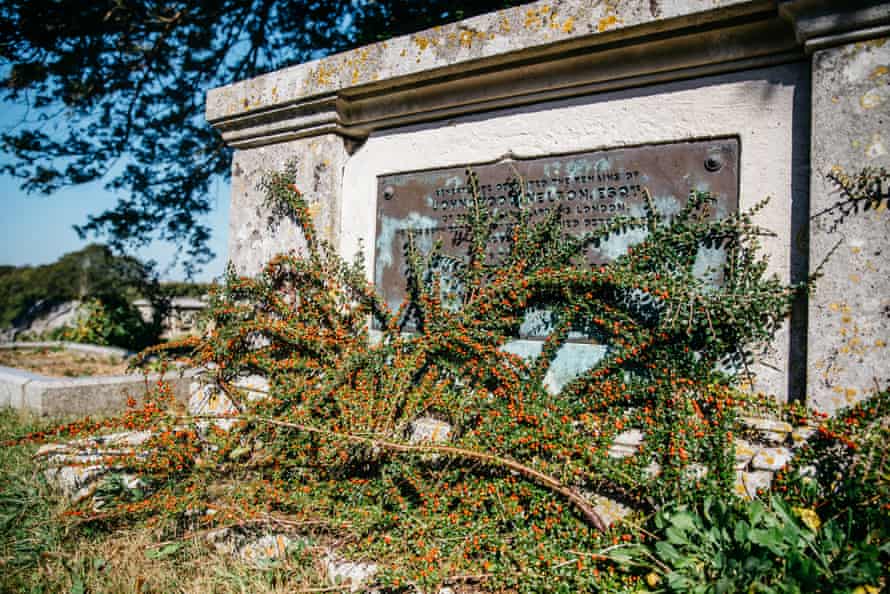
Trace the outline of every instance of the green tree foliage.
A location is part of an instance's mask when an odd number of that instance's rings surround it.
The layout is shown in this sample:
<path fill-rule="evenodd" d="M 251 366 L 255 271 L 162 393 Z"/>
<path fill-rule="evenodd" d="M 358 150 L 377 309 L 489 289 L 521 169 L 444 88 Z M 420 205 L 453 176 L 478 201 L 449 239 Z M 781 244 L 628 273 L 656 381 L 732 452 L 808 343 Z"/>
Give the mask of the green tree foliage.
<path fill-rule="evenodd" d="M 212 254 L 206 244 L 211 230 L 197 221 L 213 207 L 209 190 L 214 181 L 228 176 L 231 153 L 203 118 L 205 90 L 376 40 L 504 7 L 506 0 L 482 0 L 462 6 L 446 0 L 411 1 L 405 0 L 298 0 L 284 3 L 271 0 L 132 1 L 10 0 L 0 5 L 0 82 L 4 99 L 28 105 L 31 119 L 0 136 L 0 147 L 12 157 L 0 170 L 21 179 L 24 189 L 48 194 L 64 186 L 110 177 L 107 187 L 123 196 L 114 208 L 92 217 L 78 230 L 83 234 L 105 234 L 114 248 L 145 243 L 155 235 L 185 245 L 189 264 L 206 262 Z"/>
<path fill-rule="evenodd" d="M 58 336 L 66 340 L 99 344 L 111 344 L 134 350 L 138 350 L 157 343 L 162 329 L 162 321 L 172 298 L 185 296 L 196 297 L 206 295 L 212 285 L 199 283 L 175 282 L 158 282 L 154 268 L 132 257 L 115 255 L 106 245 L 92 244 L 78 251 L 66 254 L 52 264 L 33 267 L 0 266 L 0 328 L 12 327 L 40 316 L 54 306 L 67 301 L 78 300 L 85 301 L 84 310 L 77 323 Z M 144 323 L 139 313 L 131 303 L 136 299 L 148 299 L 155 312 L 151 323 Z"/>
<path fill-rule="evenodd" d="M 8 267 L 0 273 L 0 327 L 6 327 L 11 325 L 35 307 L 42 310 L 62 302 L 90 297 L 122 299 L 130 300 L 153 293 L 152 287 L 155 283 L 152 270 L 135 258 L 124 256 L 115 256 L 106 245 L 92 244 L 78 251 L 66 254 L 52 264 L 33 267 Z"/>

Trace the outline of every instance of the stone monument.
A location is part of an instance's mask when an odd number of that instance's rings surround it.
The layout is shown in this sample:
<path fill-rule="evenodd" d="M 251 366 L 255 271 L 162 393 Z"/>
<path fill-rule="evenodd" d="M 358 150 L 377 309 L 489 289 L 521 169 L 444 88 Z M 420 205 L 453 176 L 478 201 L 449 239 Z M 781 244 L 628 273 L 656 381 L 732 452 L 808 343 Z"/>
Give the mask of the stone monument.
<path fill-rule="evenodd" d="M 635 0 L 596 2 L 561 0 L 535 2 L 371 45 L 210 91 L 206 115 L 234 151 L 229 256 L 239 273 L 253 274 L 275 253 L 302 248 L 300 231 L 266 211 L 257 184 L 263 172 L 297 162 L 300 188 L 311 202 L 317 228 L 348 258 L 363 248 L 369 272 L 390 302 L 402 297 L 394 281 L 400 274 L 399 236 L 409 229 L 456 249 L 462 241 L 458 215 L 467 205 L 466 167 L 478 172 L 482 200 L 503 213 L 516 206 L 517 183 L 529 209 L 561 208 L 568 233 L 593 228 L 616 214 L 635 212 L 645 191 L 662 209 L 676 208 L 691 189 L 714 191 L 724 214 L 772 198 L 755 221 L 776 233 L 765 242 L 774 272 L 787 282 L 804 281 L 838 244 L 815 294 L 797 304 L 786 327 L 757 361 L 755 389 L 832 411 L 886 385 L 890 376 L 890 218 L 885 201 L 836 225 L 831 208 L 841 199 L 827 174 L 890 166 L 887 132 L 890 101 L 890 3 L 815 0 Z M 603 249 L 589 255 L 592 262 L 610 257 Z"/>

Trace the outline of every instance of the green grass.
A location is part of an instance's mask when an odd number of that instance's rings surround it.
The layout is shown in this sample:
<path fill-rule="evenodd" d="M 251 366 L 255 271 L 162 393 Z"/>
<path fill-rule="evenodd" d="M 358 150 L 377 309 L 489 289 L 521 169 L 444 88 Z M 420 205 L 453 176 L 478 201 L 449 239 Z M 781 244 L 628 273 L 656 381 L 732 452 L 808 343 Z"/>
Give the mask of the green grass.
<path fill-rule="evenodd" d="M 261 568 L 253 567 L 216 552 L 199 538 L 171 547 L 157 547 L 158 543 L 170 537 L 170 527 L 75 526 L 63 516 L 64 502 L 53 492 L 32 456 L 37 447 L 0 445 L 0 594 L 43 593 L 93 594 L 102 593 L 181 593 L 234 592 L 264 593 L 304 591 L 330 586 L 322 577 L 318 558 L 296 552 L 290 557 Z M 0 443 L 46 427 L 48 423 L 10 409 L 0 409 Z"/>
<path fill-rule="evenodd" d="M 39 583 L 34 580 L 34 569 L 40 565 L 43 555 L 58 549 L 62 538 L 61 526 L 53 520 L 57 513 L 57 503 L 49 494 L 48 486 L 31 458 L 35 446 L 4 446 L 0 447 L 0 589 L 4 592 L 37 592 L 44 591 Z M 0 413 L 0 443 L 40 428 L 40 423 L 34 418 L 5 408 Z"/>

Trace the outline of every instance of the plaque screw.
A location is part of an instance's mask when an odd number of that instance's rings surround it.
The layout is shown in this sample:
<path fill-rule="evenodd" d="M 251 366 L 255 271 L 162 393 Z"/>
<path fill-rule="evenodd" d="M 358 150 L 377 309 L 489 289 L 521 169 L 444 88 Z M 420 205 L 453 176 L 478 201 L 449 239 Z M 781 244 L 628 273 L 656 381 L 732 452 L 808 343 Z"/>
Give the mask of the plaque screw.
<path fill-rule="evenodd" d="M 704 162 L 704 166 L 707 171 L 711 172 L 715 172 L 721 169 L 723 165 L 723 163 L 719 156 L 713 155 L 707 157 Z"/>
<path fill-rule="evenodd" d="M 393 198 L 394 194 L 394 188 L 391 186 L 386 186 L 383 190 L 383 196 L 385 200 L 389 200 Z"/>

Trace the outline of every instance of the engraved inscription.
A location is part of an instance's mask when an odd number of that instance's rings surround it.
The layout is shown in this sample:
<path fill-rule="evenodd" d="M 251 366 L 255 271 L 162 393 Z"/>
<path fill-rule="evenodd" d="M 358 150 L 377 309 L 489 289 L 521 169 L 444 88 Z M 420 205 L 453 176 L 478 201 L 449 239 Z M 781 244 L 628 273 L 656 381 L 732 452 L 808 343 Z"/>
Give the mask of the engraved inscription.
<path fill-rule="evenodd" d="M 718 197 L 713 216 L 721 217 L 738 209 L 738 139 L 725 139 L 665 144 L 468 166 L 478 175 L 481 204 L 496 216 L 487 250 L 488 261 L 495 261 L 508 250 L 512 236 L 513 214 L 518 208 L 526 209 L 537 221 L 554 209 L 558 208 L 565 233 L 582 234 L 605 224 L 617 215 L 644 216 L 644 191 L 648 191 L 660 211 L 667 216 L 682 209 L 691 190 L 709 191 Z M 412 233 L 421 252 L 431 249 L 434 241 L 441 239 L 444 253 L 454 255 L 467 253 L 469 234 L 463 218 L 473 206 L 472 189 L 467 183 L 466 166 L 445 169 L 388 175 L 378 178 L 377 224 L 375 242 L 375 284 L 391 307 L 397 308 L 405 297 L 405 249 L 408 233 Z M 587 258 L 590 263 L 601 263 L 624 253 L 628 246 L 645 238 L 629 233 L 624 237 L 615 237 L 588 252 Z"/>

